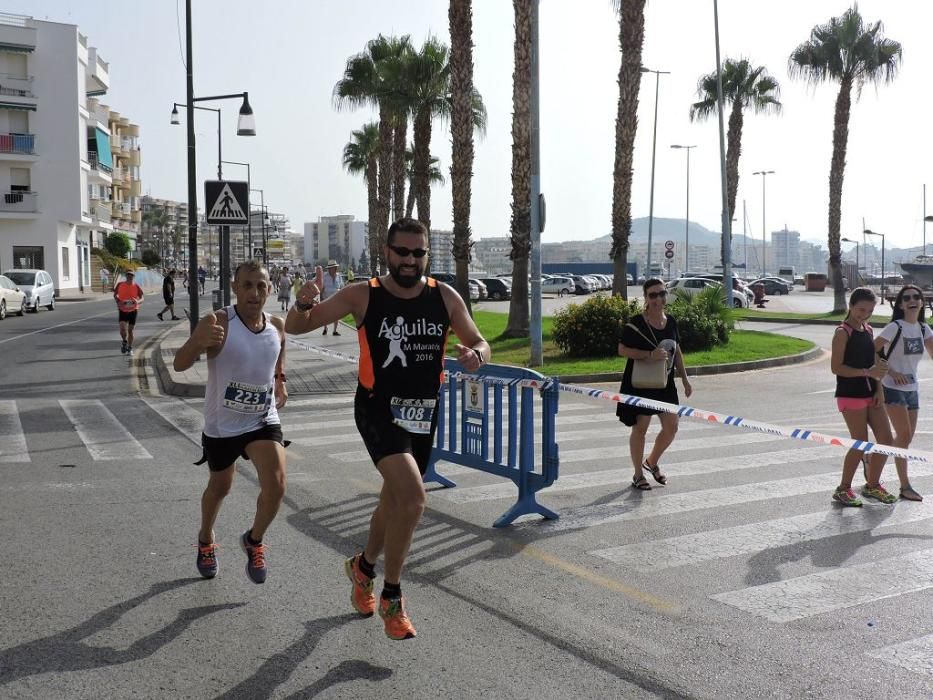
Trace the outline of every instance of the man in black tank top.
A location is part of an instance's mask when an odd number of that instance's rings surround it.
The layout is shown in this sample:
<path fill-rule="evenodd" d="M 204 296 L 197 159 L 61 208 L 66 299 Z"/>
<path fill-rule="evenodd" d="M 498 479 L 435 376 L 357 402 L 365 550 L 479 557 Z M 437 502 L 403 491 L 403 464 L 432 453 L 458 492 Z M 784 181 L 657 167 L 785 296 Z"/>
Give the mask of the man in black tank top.
<path fill-rule="evenodd" d="M 352 582 L 351 602 L 361 616 L 372 616 L 377 606 L 373 592 L 374 566 L 384 551 L 384 586 L 378 606 L 387 636 L 395 640 L 414 637 L 416 632 L 404 609 L 400 586 L 402 567 L 426 501 L 422 478 L 431 453 L 436 425 L 436 408 L 449 329 L 462 341 L 456 347 L 458 361 L 471 373 L 489 360 L 490 348 L 477 329 L 462 299 L 453 288 L 424 276 L 428 249 L 428 229 L 419 221 L 401 218 L 389 228 L 385 253 L 390 274 L 371 279 L 368 284 L 350 284 L 322 303 L 314 303 L 322 284 L 322 268 L 317 268 L 317 280 L 303 285 L 286 319 L 285 330 L 293 335 L 310 332 L 353 313 L 360 341 L 359 382 L 355 402 L 356 423 L 367 449 L 384 480 L 378 504 L 372 516 L 366 548 L 343 563 L 345 572 Z"/>

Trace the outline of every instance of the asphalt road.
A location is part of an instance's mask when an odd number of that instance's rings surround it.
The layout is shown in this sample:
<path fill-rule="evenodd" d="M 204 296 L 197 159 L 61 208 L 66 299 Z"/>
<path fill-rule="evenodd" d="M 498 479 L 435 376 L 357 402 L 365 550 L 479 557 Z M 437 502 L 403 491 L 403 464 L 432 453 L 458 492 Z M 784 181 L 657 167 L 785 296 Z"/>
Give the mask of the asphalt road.
<path fill-rule="evenodd" d="M 7 574 L 0 581 L 0 698 L 511 698 L 700 697 L 930 698 L 933 693 L 933 551 L 929 543 L 933 501 L 841 510 L 829 503 L 843 457 L 839 450 L 686 419 L 663 464 L 670 484 L 643 494 L 631 491 L 626 432 L 608 403 L 562 394 L 558 424 L 562 476 L 539 499 L 562 515 L 556 522 L 529 518 L 501 531 L 490 525 L 517 497 L 511 482 L 450 464 L 437 469 L 459 483 L 455 489 L 430 488 L 428 508 L 413 545 L 404 586 L 419 638 L 401 643 L 385 639 L 378 619 L 358 620 L 349 605 L 341 559 L 360 548 L 380 482 L 355 432 L 350 396 L 295 396 L 282 415 L 290 447 L 288 496 L 267 537 L 270 575 L 263 587 L 248 582 L 236 538 L 249 525 L 257 490 L 252 468 L 246 462 L 218 520 L 221 570 L 216 580 L 201 581 L 194 568 L 198 504 L 206 473 L 191 464 L 199 455 L 200 402 L 156 395 L 144 353 L 161 328 L 150 307 L 141 314 L 135 364 L 120 355 L 112 301 L 60 304 L 56 311 L 0 322 L 3 367 L 0 385 L 0 512 Z M 826 358 L 800 366 L 695 379 L 691 406 L 841 435 L 844 426 L 832 403 L 832 378 Z M 933 409 L 924 397 L 917 444 L 923 447 L 933 433 Z M 933 495 L 933 468 L 912 466 L 917 490 Z M 830 327 L 806 326 L 799 333 L 828 343 Z M 929 392 L 930 363 L 923 363 L 922 388 Z"/>

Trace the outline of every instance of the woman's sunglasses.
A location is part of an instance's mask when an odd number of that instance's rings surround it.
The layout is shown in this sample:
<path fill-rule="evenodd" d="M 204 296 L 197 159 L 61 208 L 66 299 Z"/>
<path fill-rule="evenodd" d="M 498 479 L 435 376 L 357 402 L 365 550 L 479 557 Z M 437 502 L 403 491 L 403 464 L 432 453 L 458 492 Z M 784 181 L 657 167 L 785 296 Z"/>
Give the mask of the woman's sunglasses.
<path fill-rule="evenodd" d="M 411 249 L 403 246 L 399 246 L 389 245 L 388 247 L 396 254 L 403 258 L 411 255 L 415 258 L 423 258 L 428 253 L 428 249 L 420 248 Z"/>
<path fill-rule="evenodd" d="M 903 294 L 901 298 L 902 301 L 917 301 L 922 300 L 922 295 L 918 294 Z"/>
<path fill-rule="evenodd" d="M 651 292 L 647 293 L 647 297 L 650 299 L 663 298 L 667 297 L 668 293 L 666 289 L 658 292 Z"/>

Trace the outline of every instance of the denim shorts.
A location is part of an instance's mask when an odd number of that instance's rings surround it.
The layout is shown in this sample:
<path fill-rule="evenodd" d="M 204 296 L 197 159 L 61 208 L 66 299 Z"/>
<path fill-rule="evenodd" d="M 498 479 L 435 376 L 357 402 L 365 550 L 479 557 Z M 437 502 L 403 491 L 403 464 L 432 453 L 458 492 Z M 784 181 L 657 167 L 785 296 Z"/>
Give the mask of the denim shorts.
<path fill-rule="evenodd" d="M 889 405 L 903 406 L 910 410 L 919 410 L 919 392 L 916 390 L 906 391 L 883 386 L 884 391 L 885 403 Z"/>

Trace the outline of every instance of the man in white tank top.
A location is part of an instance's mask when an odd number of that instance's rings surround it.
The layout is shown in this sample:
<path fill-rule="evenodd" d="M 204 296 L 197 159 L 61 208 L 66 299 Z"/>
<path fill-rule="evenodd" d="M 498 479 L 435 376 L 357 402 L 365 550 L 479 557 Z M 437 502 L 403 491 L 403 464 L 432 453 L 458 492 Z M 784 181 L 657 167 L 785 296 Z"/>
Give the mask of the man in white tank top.
<path fill-rule="evenodd" d="M 209 467 L 209 481 L 201 499 L 201 525 L 199 533 L 197 568 L 204 578 L 214 578 L 218 568 L 213 526 L 224 498 L 232 486 L 237 458 L 243 457 L 254 463 L 261 488 L 252 528 L 241 535 L 240 543 L 247 555 L 246 573 L 255 584 L 264 583 L 267 574 L 263 541 L 264 533 L 276 515 L 285 492 L 285 453 L 278 411 L 287 401 L 284 370 L 285 354 L 284 320 L 262 312 L 272 286 L 268 271 L 254 260 L 237 266 L 232 286 L 237 303 L 203 317 L 185 344 L 176 353 L 173 367 L 179 372 L 191 367 L 203 352 L 207 352 L 208 380 L 205 396 L 202 464 L 205 460 Z"/>

